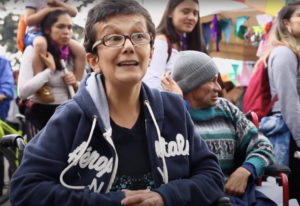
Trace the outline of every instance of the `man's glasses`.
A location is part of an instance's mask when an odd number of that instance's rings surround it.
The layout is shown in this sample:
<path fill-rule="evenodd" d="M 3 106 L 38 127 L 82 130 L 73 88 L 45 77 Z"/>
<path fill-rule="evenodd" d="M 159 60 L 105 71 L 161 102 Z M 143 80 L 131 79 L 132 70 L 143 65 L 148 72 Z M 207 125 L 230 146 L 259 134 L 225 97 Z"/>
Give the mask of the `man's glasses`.
<path fill-rule="evenodd" d="M 148 32 L 144 32 L 140 33 L 134 33 L 130 35 L 126 35 L 114 34 L 107 35 L 102 38 L 93 44 L 92 50 L 98 46 L 102 44 L 108 47 L 120 47 L 124 45 L 127 38 L 130 39 L 133 45 L 144 45 L 149 43 L 152 42 L 152 34 Z"/>

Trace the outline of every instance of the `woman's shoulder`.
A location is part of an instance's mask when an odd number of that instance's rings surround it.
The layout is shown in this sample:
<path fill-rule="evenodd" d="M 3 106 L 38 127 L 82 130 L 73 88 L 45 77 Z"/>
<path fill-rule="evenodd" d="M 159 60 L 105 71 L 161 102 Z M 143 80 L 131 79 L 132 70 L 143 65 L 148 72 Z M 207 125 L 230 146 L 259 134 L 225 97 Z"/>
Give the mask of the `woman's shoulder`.
<path fill-rule="evenodd" d="M 296 64 L 298 64 L 299 60 L 298 61 L 298 56 L 292 49 L 287 46 L 282 45 L 280 46 L 276 46 L 271 52 L 269 58 L 268 63 L 271 67 L 273 66 L 275 61 L 276 61 L 276 65 L 278 63 L 284 65 L 287 63 L 289 63 L 293 62 Z M 285 56 L 284 57 L 284 58 L 281 57 Z"/>
<path fill-rule="evenodd" d="M 160 40 L 166 42 L 167 42 L 167 38 L 166 35 L 162 34 L 160 34 L 156 36 L 155 40 Z"/>
<path fill-rule="evenodd" d="M 293 58 L 294 56 L 295 58 L 295 53 L 292 49 L 287 46 L 283 45 L 278 45 L 280 46 L 277 46 L 272 50 L 270 54 L 270 58 L 280 55 L 282 58 L 283 54 L 285 57 L 289 57 L 291 54 Z"/>

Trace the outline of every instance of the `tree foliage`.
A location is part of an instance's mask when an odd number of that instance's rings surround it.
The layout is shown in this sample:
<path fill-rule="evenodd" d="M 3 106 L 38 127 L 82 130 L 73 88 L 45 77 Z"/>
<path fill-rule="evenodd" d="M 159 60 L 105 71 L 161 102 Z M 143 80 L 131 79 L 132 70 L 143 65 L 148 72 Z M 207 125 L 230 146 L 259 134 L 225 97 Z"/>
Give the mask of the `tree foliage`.
<path fill-rule="evenodd" d="M 6 52 L 9 53 L 14 54 L 18 52 L 16 40 L 18 25 L 18 23 L 20 16 L 19 14 L 8 13 L 5 17 L 1 18 L 0 19 L 0 45 L 6 48 Z M 83 29 L 80 25 L 75 24 L 73 28 L 73 34 L 77 40 L 79 40 L 83 39 Z M 16 3 L 25 1 L 23 0 L 0 0 L 0 12 L 7 11 L 5 6 L 9 3 Z M 77 7 L 79 13 L 81 9 L 94 2 L 93 0 L 74 0 L 69 2 L 77 2 L 81 3 Z M 14 65 L 12 66 L 16 66 L 19 64 L 19 60 L 16 56 L 14 60 L 13 59 Z"/>

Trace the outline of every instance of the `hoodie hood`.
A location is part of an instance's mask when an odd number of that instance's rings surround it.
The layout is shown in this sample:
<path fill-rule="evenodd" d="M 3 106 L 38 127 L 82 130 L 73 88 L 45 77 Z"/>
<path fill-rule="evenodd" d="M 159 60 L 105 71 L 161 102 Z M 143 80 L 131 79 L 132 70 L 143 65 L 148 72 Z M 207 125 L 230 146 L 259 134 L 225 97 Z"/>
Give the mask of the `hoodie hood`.
<path fill-rule="evenodd" d="M 109 109 L 106 94 L 103 83 L 103 74 L 91 73 L 86 76 L 82 81 L 78 92 L 74 97 L 75 100 L 88 115 L 92 123 L 93 116 L 99 116 L 98 123 L 102 131 L 107 131 L 111 128 L 110 125 L 110 120 Z M 143 104 L 144 105 L 143 110 L 145 114 L 146 121 L 153 121 L 151 114 L 145 104 L 146 102 L 150 103 L 155 119 L 160 119 L 164 117 L 164 110 L 162 98 L 156 98 L 159 97 L 152 92 L 158 92 L 152 90 L 146 86 L 143 82 L 142 85 L 141 92 Z M 162 129 L 162 124 L 158 124 L 159 128 Z M 93 102 L 93 104 L 90 103 Z"/>
<path fill-rule="evenodd" d="M 92 73 L 89 78 L 86 79 L 86 83 L 85 87 L 87 92 L 88 92 L 91 97 L 94 104 L 99 114 L 101 114 L 100 119 L 101 117 L 101 122 L 103 125 L 104 131 L 108 131 L 111 127 L 110 124 L 110 120 L 109 109 L 105 91 L 101 78 L 102 75 L 94 73 Z"/>

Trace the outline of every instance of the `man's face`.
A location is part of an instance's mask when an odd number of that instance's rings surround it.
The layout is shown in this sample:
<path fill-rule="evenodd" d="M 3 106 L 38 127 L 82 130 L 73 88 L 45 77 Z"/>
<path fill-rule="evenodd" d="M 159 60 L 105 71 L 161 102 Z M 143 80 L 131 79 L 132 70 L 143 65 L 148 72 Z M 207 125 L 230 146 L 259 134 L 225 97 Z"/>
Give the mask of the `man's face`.
<path fill-rule="evenodd" d="M 222 91 L 221 90 L 221 88 L 218 82 L 217 83 L 218 75 L 216 75 L 216 76 L 207 82 L 191 92 L 192 94 L 193 99 L 197 102 L 197 105 L 199 109 L 203 109 L 215 106 L 218 99 L 218 92 Z"/>

